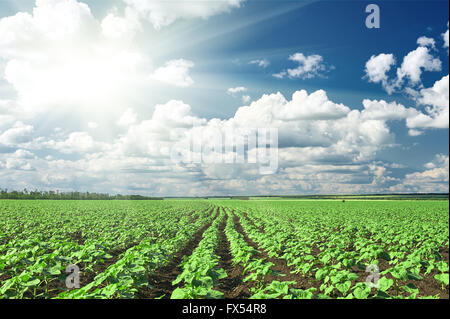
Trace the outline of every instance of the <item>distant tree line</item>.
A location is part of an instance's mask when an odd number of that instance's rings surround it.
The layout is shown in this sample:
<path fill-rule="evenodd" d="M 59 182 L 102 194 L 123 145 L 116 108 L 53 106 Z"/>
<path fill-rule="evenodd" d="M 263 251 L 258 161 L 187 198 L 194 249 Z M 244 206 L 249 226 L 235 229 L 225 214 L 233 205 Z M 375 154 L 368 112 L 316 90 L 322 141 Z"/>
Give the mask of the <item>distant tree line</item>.
<path fill-rule="evenodd" d="M 29 191 L 26 189 L 19 191 L 14 190 L 9 192 L 8 189 L 0 189 L 0 199 L 24 199 L 35 200 L 39 199 L 54 200 L 162 200 L 162 197 L 150 197 L 139 195 L 120 195 L 122 194 L 111 195 L 106 193 L 84 192 L 70 192 L 48 191 L 38 191 L 40 190 Z"/>

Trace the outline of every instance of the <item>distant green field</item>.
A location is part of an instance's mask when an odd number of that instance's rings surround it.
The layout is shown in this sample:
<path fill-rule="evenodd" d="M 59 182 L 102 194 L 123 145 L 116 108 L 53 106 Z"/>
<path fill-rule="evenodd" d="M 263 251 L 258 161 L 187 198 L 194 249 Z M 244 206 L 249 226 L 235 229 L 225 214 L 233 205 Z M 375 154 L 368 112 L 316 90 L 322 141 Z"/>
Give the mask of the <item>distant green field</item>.
<path fill-rule="evenodd" d="M 449 200 L 448 194 L 388 194 L 384 195 L 306 195 L 298 196 L 294 195 L 290 196 L 284 196 L 262 197 L 250 197 L 250 199 L 307 199 L 318 199 L 316 200 L 325 199 L 348 200 L 360 199 L 369 200 Z"/>
<path fill-rule="evenodd" d="M 277 195 L 255 196 L 239 196 L 219 197 L 177 198 L 176 199 L 182 199 L 186 200 L 191 199 L 213 199 L 217 200 L 224 199 L 249 200 L 291 200 L 295 199 L 310 200 L 330 199 L 337 200 L 352 200 L 356 199 L 373 200 L 449 200 L 449 194 L 378 194 L 372 195 L 356 194 L 342 195 L 330 194 L 328 195 Z M 176 198 L 165 198 L 168 199 L 174 199 Z"/>
<path fill-rule="evenodd" d="M 348 201 L 299 199 L 285 200 L 232 200 L 228 199 L 143 201 L 111 200 L 0 200 L 0 298 L 230 298 L 345 299 L 396 298 L 449 298 L 449 206 L 446 200 L 366 200 L 358 195 Z M 68 275 L 65 270 L 67 266 L 79 268 L 79 288 L 67 283 Z"/>

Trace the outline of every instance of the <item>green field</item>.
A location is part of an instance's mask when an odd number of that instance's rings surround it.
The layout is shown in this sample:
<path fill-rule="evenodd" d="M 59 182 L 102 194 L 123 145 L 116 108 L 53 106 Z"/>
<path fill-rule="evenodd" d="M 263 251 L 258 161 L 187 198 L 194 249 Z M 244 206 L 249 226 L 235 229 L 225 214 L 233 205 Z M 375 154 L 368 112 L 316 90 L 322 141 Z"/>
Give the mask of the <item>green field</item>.
<path fill-rule="evenodd" d="M 449 298 L 449 203 L 445 200 L 410 201 L 406 200 L 367 201 L 359 200 L 227 200 L 104 201 L 0 200 L 0 298 L 274 298 L 297 299 L 324 298 Z M 76 265 L 79 269 L 79 288 L 67 287 L 66 280 L 72 273 L 65 273 L 68 265 Z"/>

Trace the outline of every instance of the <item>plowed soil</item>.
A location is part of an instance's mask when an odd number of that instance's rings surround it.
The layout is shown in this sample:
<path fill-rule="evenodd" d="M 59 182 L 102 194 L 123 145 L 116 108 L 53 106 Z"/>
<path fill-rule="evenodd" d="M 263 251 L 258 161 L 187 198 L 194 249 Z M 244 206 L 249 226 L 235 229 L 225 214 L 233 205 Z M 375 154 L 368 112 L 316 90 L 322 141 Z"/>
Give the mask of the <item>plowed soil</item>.
<path fill-rule="evenodd" d="M 296 281 L 296 284 L 289 286 L 292 288 L 303 289 L 307 289 L 312 287 L 319 288 L 320 284 L 316 282 L 312 282 L 313 277 L 308 278 L 301 275 L 292 273 L 296 269 L 288 266 L 286 260 L 278 258 L 269 257 L 267 253 L 262 249 L 260 249 L 257 243 L 250 239 L 243 229 L 238 216 L 235 215 L 234 218 L 235 227 L 238 232 L 242 234 L 248 245 L 259 251 L 259 255 L 255 256 L 258 258 L 262 258 L 266 260 L 266 262 L 271 262 L 275 265 L 270 268 L 276 273 L 266 276 L 264 282 L 267 284 L 275 280 L 280 281 Z"/>
<path fill-rule="evenodd" d="M 226 217 L 221 224 L 219 229 L 220 235 L 220 239 L 216 253 L 220 258 L 218 267 L 222 268 L 226 271 L 228 276 L 225 278 L 220 280 L 220 285 L 216 289 L 224 293 L 225 298 L 230 299 L 247 299 L 251 296 L 249 288 L 253 285 L 250 283 L 243 283 L 244 276 L 242 275 L 243 271 L 243 267 L 240 265 L 232 265 L 232 256 L 230 252 L 230 246 L 224 231 L 226 224 Z"/>
<path fill-rule="evenodd" d="M 156 298 L 169 299 L 172 293 L 178 286 L 173 286 L 172 282 L 183 272 L 180 264 L 183 260 L 184 256 L 190 256 L 201 240 L 204 232 L 213 222 L 210 222 L 196 233 L 185 247 L 176 253 L 173 259 L 165 266 L 156 270 L 148 276 L 149 287 L 141 287 L 136 294 L 136 298 L 141 299 L 154 299 Z M 217 209 L 215 219 L 218 214 Z"/>

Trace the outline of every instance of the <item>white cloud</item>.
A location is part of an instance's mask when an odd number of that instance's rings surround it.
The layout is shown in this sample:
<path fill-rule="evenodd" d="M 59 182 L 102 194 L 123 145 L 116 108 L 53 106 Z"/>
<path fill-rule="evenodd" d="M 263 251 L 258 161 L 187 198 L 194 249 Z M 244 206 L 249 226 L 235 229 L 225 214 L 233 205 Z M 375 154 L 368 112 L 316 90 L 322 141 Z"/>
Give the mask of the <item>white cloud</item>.
<path fill-rule="evenodd" d="M 171 60 L 166 62 L 164 66 L 157 69 L 154 72 L 150 77 L 151 79 L 159 81 L 168 84 L 180 87 L 186 87 L 190 86 L 194 83 L 193 79 L 189 76 L 189 71 L 195 64 L 191 61 L 183 59 L 178 59 L 176 60 Z"/>
<path fill-rule="evenodd" d="M 425 37 L 427 36 L 423 36 L 417 39 L 417 44 L 424 47 L 428 47 L 429 46 L 430 48 L 435 49 L 435 40 L 433 38 Z"/>
<path fill-rule="evenodd" d="M 350 109 L 344 105 L 335 103 L 329 100 L 322 89 L 310 94 L 302 90 L 294 93 L 290 102 L 281 93 L 266 95 L 246 106 L 240 107 L 232 119 L 227 123 L 243 127 L 274 127 L 279 129 L 279 145 L 284 149 L 280 149 L 280 158 L 288 161 L 301 162 L 303 158 L 313 160 L 326 160 L 326 158 L 344 158 L 348 161 L 358 160 L 372 156 L 376 149 L 390 144 L 392 137 L 384 121 L 363 119 L 359 111 Z"/>
<path fill-rule="evenodd" d="M 227 94 L 234 96 L 239 93 L 242 93 L 247 91 L 247 88 L 242 86 L 237 86 L 239 87 L 230 88 L 227 90 Z"/>
<path fill-rule="evenodd" d="M 396 77 L 390 78 L 388 73 L 395 64 L 395 57 L 391 54 L 380 54 L 377 56 L 372 56 L 366 63 L 365 72 L 369 82 L 380 83 L 389 95 L 395 92 L 403 92 L 416 102 L 417 106 L 425 105 L 424 111 L 413 108 L 406 108 L 399 104 L 382 101 L 371 101 L 367 100 L 363 103 L 366 109 L 363 112 L 366 116 L 375 117 L 379 119 L 406 119 L 406 124 L 409 129 L 409 136 L 417 136 L 423 134 L 423 129 L 430 128 L 449 128 L 449 97 L 448 93 L 449 87 L 448 80 L 448 74 L 439 80 L 430 88 L 424 88 L 421 79 L 423 71 L 441 71 L 442 67 L 442 63 L 439 58 L 433 56 L 430 50 L 434 50 L 436 46 L 434 39 L 422 36 L 416 41 L 420 46 L 407 54 L 403 59 L 401 66 L 396 69 Z"/>
<path fill-rule="evenodd" d="M 382 120 L 386 121 L 389 120 L 398 120 L 410 118 L 418 115 L 419 113 L 416 109 L 412 108 L 407 108 L 402 105 L 395 102 L 389 103 L 383 100 L 374 100 L 365 99 L 363 102 L 364 110 L 362 110 L 362 117 L 367 119 Z"/>
<path fill-rule="evenodd" d="M 205 124 L 207 120 L 199 118 L 192 114 L 190 106 L 178 100 L 172 100 L 164 104 L 160 104 L 156 105 L 152 116 L 150 119 L 130 125 L 127 132 L 115 142 L 113 149 L 118 150 L 120 154 L 129 155 L 151 156 L 157 158 L 162 156 L 168 158 L 170 154 L 170 148 L 176 140 L 180 138 L 187 129 L 197 126 Z"/>
<path fill-rule="evenodd" d="M 408 53 L 404 58 L 401 67 L 397 69 L 397 73 L 398 81 L 402 81 L 406 78 L 411 81 L 413 85 L 420 83 L 421 77 L 423 71 L 440 71 L 442 66 L 441 61 L 437 58 L 433 57 L 429 52 L 429 48 L 421 46 L 416 49 Z"/>
<path fill-rule="evenodd" d="M 118 121 L 117 122 L 118 125 L 121 126 L 129 126 L 130 124 L 134 124 L 137 120 L 137 115 L 132 108 L 128 108 L 122 115 Z"/>
<path fill-rule="evenodd" d="M 0 168 L 4 168 L 8 170 L 30 171 L 34 170 L 29 160 L 36 159 L 36 156 L 32 153 L 26 150 L 18 149 L 14 153 L 3 155 L 4 163 L 0 160 Z"/>
<path fill-rule="evenodd" d="M 121 17 L 117 14 L 117 10 L 115 7 L 101 22 L 102 33 L 105 37 L 113 39 L 119 39 L 122 41 L 126 41 L 135 36 L 136 32 L 142 31 L 142 27 L 140 23 L 137 15 L 134 11 L 129 8 L 125 8 L 125 16 Z"/>
<path fill-rule="evenodd" d="M 393 54 L 388 54 L 382 53 L 378 55 L 372 55 L 370 59 L 366 62 L 365 69 L 365 77 L 370 82 L 377 83 L 381 83 L 388 95 L 398 91 L 403 91 L 413 97 L 417 94 L 416 88 L 423 87 L 421 79 L 422 73 L 425 71 L 433 72 L 442 70 L 442 63 L 439 58 L 432 55 L 430 50 L 435 50 L 435 43 L 434 39 L 423 36 L 417 39 L 418 47 L 414 50 L 409 52 L 403 59 L 401 66 L 397 68 L 395 77 L 390 77 L 388 74 L 392 67 L 396 64 L 396 60 Z"/>
<path fill-rule="evenodd" d="M 57 139 L 40 142 L 40 150 L 48 148 L 67 154 L 78 153 L 81 159 L 58 159 L 58 155 L 41 159 L 33 154 L 20 151 L 10 161 L 0 155 L 0 166 L 11 168 L 0 172 L 6 182 L 5 171 L 16 180 L 27 181 L 19 177 L 23 169 L 29 169 L 26 176 L 36 176 L 26 187 L 70 189 L 74 184 L 81 185 L 90 191 L 126 192 L 161 195 L 195 195 L 237 193 L 240 189 L 244 193 L 296 193 L 301 192 L 328 193 L 376 192 L 389 189 L 390 185 L 399 183 L 398 179 L 391 177 L 388 168 L 394 166 L 372 161 L 378 151 L 393 144 L 393 136 L 385 121 L 407 117 L 409 110 L 398 104 L 366 100 L 362 111 L 352 110 L 346 106 L 329 100 L 325 92 L 320 90 L 309 94 L 305 91 L 296 91 L 291 99 L 287 99 L 280 93 L 264 95 L 247 106 L 240 107 L 233 117 L 223 120 L 216 119 L 206 120 L 193 115 L 190 105 L 174 100 L 158 105 L 150 118 L 129 125 L 126 132 L 110 143 L 100 142 L 85 132 L 74 132 Z M 176 165 L 170 159 L 171 149 L 176 142 L 185 141 L 197 130 L 206 145 L 218 131 L 237 130 L 248 127 L 274 127 L 279 129 L 279 170 L 275 175 L 261 176 L 255 164 L 217 165 L 213 164 L 193 165 Z M 10 180 L 10 185 L 22 185 Z"/>
<path fill-rule="evenodd" d="M 273 77 L 280 79 L 284 78 L 286 76 L 287 72 L 285 71 L 281 71 L 281 72 L 273 74 Z"/>
<path fill-rule="evenodd" d="M 387 73 L 396 62 L 393 54 L 386 54 L 382 53 L 376 56 L 372 54 L 371 58 L 366 62 L 365 68 L 366 78 L 367 76 L 370 82 L 377 83 L 381 82 L 383 86 L 388 93 L 392 93 L 394 89 L 391 83 L 389 83 Z"/>
<path fill-rule="evenodd" d="M 265 68 L 269 66 L 270 65 L 270 61 L 266 59 L 255 59 L 257 60 L 253 60 L 248 63 L 250 64 L 254 64 L 259 66 L 260 67 Z"/>
<path fill-rule="evenodd" d="M 29 171 L 33 170 L 33 168 L 29 162 L 20 159 L 12 158 L 8 158 L 2 166 L 2 163 L 0 161 L 0 169 L 3 165 L 6 169 L 10 170 Z"/>
<path fill-rule="evenodd" d="M 436 81 L 433 87 L 421 89 L 417 97 L 417 103 L 421 105 L 426 105 L 426 114 L 420 113 L 413 117 L 407 119 L 407 126 L 410 128 L 449 128 L 449 75 L 445 75 L 441 80 Z"/>
<path fill-rule="evenodd" d="M 423 134 L 423 131 L 418 130 L 414 129 L 410 129 L 409 131 L 408 129 L 408 135 L 413 136 L 419 136 Z"/>
<path fill-rule="evenodd" d="M 420 90 L 420 94 L 418 100 L 419 103 L 425 105 L 430 105 L 441 108 L 448 108 L 449 104 L 449 75 L 446 75 L 439 80 L 435 82 L 432 88 L 425 88 Z"/>
<path fill-rule="evenodd" d="M 99 124 L 96 122 L 90 121 L 92 122 L 88 122 L 88 127 L 92 129 L 95 129 L 99 127 Z"/>
<path fill-rule="evenodd" d="M 296 92 L 292 95 L 292 100 L 288 103 L 273 112 L 275 118 L 285 120 L 322 120 L 337 119 L 345 117 L 350 111 L 348 107 L 342 104 L 338 104 L 331 101 L 327 97 L 326 92 L 322 90 L 318 90 L 308 95 L 308 94 L 304 89 Z"/>
<path fill-rule="evenodd" d="M 448 192 L 449 186 L 449 155 L 437 154 L 434 161 L 424 165 L 427 170 L 412 173 L 406 175 L 402 183 L 390 187 L 390 190 L 396 192 Z"/>
<path fill-rule="evenodd" d="M 393 54 L 386 54 L 382 53 L 376 56 L 372 54 L 371 58 L 366 62 L 365 71 L 368 77 L 370 82 L 378 83 L 387 80 L 387 76 L 386 74 L 396 62 Z"/>
<path fill-rule="evenodd" d="M 111 30 L 111 24 L 118 25 L 117 21 L 111 22 L 112 16 L 108 16 L 103 24 L 96 20 L 86 4 L 72 0 L 37 0 L 32 13 L 20 12 L 15 15 L 0 19 L 0 56 L 6 63 L 4 73 L 6 81 L 16 90 L 19 104 L 29 113 L 39 110 L 88 107 L 105 108 L 117 104 L 132 91 L 138 80 L 144 79 L 148 68 L 146 59 L 132 41 L 123 41 L 123 38 L 113 39 L 109 36 L 116 31 Z"/>
<path fill-rule="evenodd" d="M 228 11 L 234 8 L 239 8 L 241 3 L 245 0 L 226 0 L 204 1 L 196 1 L 194 2 L 187 0 L 157 1 L 139 0 L 123 0 L 129 7 L 131 9 L 139 13 L 141 17 L 151 22 L 155 29 L 160 29 L 165 26 L 169 25 L 178 19 L 187 18 L 207 18 L 214 15 Z"/>
<path fill-rule="evenodd" d="M 302 53 L 295 53 L 289 57 L 289 60 L 296 62 L 300 65 L 293 69 L 288 69 L 279 73 L 273 75 L 274 77 L 281 78 L 285 77 L 286 75 L 290 78 L 299 78 L 303 79 L 316 77 L 317 76 L 321 76 L 323 72 L 327 70 L 326 66 L 323 62 L 323 57 L 317 54 L 306 56 Z"/>
<path fill-rule="evenodd" d="M 442 34 L 442 38 L 444 41 L 443 47 L 446 48 L 447 48 L 447 52 L 448 52 L 449 44 L 449 31 L 448 27 L 449 25 L 447 22 L 447 30 L 446 32 Z"/>
<path fill-rule="evenodd" d="M 251 101 L 251 97 L 248 95 L 243 95 L 242 98 L 241 97 L 243 103 L 245 104 L 250 102 Z"/>
<path fill-rule="evenodd" d="M 239 95 L 241 95 L 241 99 L 242 103 L 246 104 L 250 102 L 251 101 L 251 97 L 248 95 L 244 94 L 245 91 L 246 93 L 248 89 L 247 88 L 242 86 L 238 86 L 238 87 L 229 88 L 227 91 L 227 94 L 232 95 L 230 96 L 236 97 Z"/>
<path fill-rule="evenodd" d="M 84 132 L 73 132 L 64 140 L 60 141 L 50 140 L 42 143 L 42 146 L 49 148 L 54 149 L 60 152 L 68 154 L 75 153 L 81 153 L 98 152 L 104 149 L 106 146 L 102 143 L 96 142 L 88 133 Z"/>
<path fill-rule="evenodd" d="M 20 144 L 28 142 L 32 139 L 33 127 L 32 125 L 27 125 L 19 121 L 15 123 L 12 127 L 3 132 L 0 133 L 0 143 L 9 146 L 20 145 Z"/>
<path fill-rule="evenodd" d="M 106 152 L 100 153 L 89 159 L 89 167 L 97 172 L 101 172 L 108 168 L 114 169 L 127 167 L 153 173 L 163 171 L 166 177 L 175 174 L 179 180 L 171 182 L 180 186 L 179 174 L 183 173 L 183 178 L 189 179 L 191 187 L 195 187 L 196 195 L 203 191 L 207 193 L 215 192 L 216 187 L 228 187 L 240 184 L 248 185 L 246 190 L 250 189 L 249 179 L 261 178 L 257 166 L 248 164 L 219 165 L 209 164 L 180 167 L 172 162 L 170 158 L 171 150 L 175 143 L 188 143 L 193 134 L 202 140 L 203 145 L 209 145 L 218 132 L 235 131 L 251 127 L 278 127 L 280 140 L 279 156 L 281 169 L 315 163 L 318 171 L 335 162 L 360 163 L 371 159 L 379 149 L 390 146 L 393 141 L 393 136 L 383 120 L 366 119 L 359 110 L 351 110 L 347 107 L 329 100 L 324 91 L 320 90 L 309 94 L 305 91 L 294 92 L 291 100 L 286 100 L 281 93 L 266 95 L 246 106 L 240 107 L 234 116 L 225 120 L 214 119 L 208 120 L 197 117 L 191 112 L 190 106 L 180 101 L 172 100 L 165 104 L 157 105 L 151 118 L 128 126 L 128 131 L 111 145 Z M 197 185 L 196 179 L 202 176 L 215 179 L 215 185 L 206 184 Z M 285 184 L 276 183 L 280 189 L 284 187 L 295 187 L 293 183 Z M 219 154 L 210 153 L 208 160 L 218 159 Z M 300 181 L 295 181 L 306 187 L 310 187 Z M 216 178 L 228 179 L 222 182 Z M 203 189 L 204 185 L 208 185 L 208 190 Z"/>
<path fill-rule="evenodd" d="M 426 106 L 424 112 L 414 108 L 408 108 L 395 102 L 390 102 L 365 99 L 363 102 L 364 109 L 361 113 L 363 118 L 368 119 L 384 120 L 385 121 L 406 119 L 406 125 L 409 129 L 409 136 L 417 136 L 423 134 L 423 131 L 418 129 L 435 128 L 449 128 L 449 77 L 448 75 L 435 82 L 434 87 L 420 89 L 415 96 L 417 104 Z"/>
<path fill-rule="evenodd" d="M 193 125 L 197 125 L 204 122 L 204 120 L 199 118 L 192 114 L 191 107 L 183 102 L 179 100 L 172 100 L 164 104 L 156 105 L 152 118 L 153 121 L 161 126 L 170 127 L 170 128 L 177 127 L 189 127 Z"/>
<path fill-rule="evenodd" d="M 13 155 L 15 158 L 24 159 L 31 159 L 35 158 L 35 155 L 31 152 L 27 150 L 19 149 L 13 153 Z"/>
<path fill-rule="evenodd" d="M 7 126 L 11 125 L 15 121 L 15 117 L 10 114 L 1 114 L 0 112 L 0 129 Z"/>

